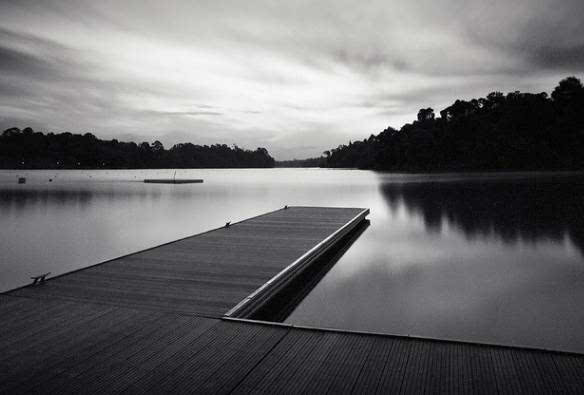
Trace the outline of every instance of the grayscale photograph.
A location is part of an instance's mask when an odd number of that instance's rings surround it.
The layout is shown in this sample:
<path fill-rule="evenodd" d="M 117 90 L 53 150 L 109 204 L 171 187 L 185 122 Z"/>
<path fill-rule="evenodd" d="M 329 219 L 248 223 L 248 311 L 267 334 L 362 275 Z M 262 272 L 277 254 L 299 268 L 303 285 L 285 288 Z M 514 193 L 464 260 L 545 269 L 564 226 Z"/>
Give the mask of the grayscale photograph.
<path fill-rule="evenodd" d="M 0 394 L 527 394 L 584 394 L 584 0 L 246 0 L 0 0 Z"/>

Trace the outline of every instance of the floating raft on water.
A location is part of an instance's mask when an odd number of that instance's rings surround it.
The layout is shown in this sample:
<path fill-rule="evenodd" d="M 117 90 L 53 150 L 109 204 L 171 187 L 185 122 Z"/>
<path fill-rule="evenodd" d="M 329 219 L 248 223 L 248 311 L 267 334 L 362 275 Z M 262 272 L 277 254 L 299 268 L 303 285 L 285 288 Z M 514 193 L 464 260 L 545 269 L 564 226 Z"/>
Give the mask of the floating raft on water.
<path fill-rule="evenodd" d="M 144 179 L 144 183 L 148 183 L 167 184 L 184 184 L 199 183 L 203 183 L 203 179 Z"/>

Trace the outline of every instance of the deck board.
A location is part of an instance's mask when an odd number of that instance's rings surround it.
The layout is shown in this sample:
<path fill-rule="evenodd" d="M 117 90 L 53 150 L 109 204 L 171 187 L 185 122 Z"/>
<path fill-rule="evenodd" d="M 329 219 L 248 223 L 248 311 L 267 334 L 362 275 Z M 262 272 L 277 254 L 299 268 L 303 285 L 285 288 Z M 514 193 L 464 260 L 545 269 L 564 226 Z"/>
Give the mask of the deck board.
<path fill-rule="evenodd" d="M 72 302 L 66 311 L 52 319 L 47 328 L 64 319 L 68 327 L 45 334 L 46 343 L 39 342 L 3 358 L 0 393 L 122 393 L 166 392 L 187 393 L 284 393 L 314 392 L 325 393 L 408 393 L 417 392 L 464 393 L 538 393 L 542 392 L 581 393 L 583 388 L 584 358 L 577 355 L 469 344 L 329 331 L 198 317 L 171 312 L 158 312 Z M 39 309 L 52 310 L 54 301 L 42 300 L 34 304 Z M 68 318 L 81 316 L 89 311 L 93 312 L 85 320 Z M 0 300 L 10 297 L 2 295 Z"/>
<path fill-rule="evenodd" d="M 39 393 L 224 393 L 428 393 L 584 393 L 584 356 L 580 355 L 494 346 L 305 328 L 222 318 L 224 313 L 300 256 L 354 217 L 356 210 L 291 208 L 115 260 L 48 281 L 42 286 L 23 288 L 0 296 L 0 394 Z"/>
<path fill-rule="evenodd" d="M 358 393 L 375 393 L 377 390 L 383 377 L 385 367 L 395 342 L 389 341 L 379 337 L 370 340 L 370 349 L 366 359 L 361 368 L 359 376 L 353 386 L 353 392 Z"/>
<path fill-rule="evenodd" d="M 12 292 L 13 295 L 76 301 L 98 302 L 118 307 L 148 308 L 159 311 L 190 313 L 219 317 L 294 261 L 351 220 L 364 210 L 353 208 L 324 208 L 290 207 L 225 227 L 121 258 L 50 280 L 39 287 L 28 287 Z"/>

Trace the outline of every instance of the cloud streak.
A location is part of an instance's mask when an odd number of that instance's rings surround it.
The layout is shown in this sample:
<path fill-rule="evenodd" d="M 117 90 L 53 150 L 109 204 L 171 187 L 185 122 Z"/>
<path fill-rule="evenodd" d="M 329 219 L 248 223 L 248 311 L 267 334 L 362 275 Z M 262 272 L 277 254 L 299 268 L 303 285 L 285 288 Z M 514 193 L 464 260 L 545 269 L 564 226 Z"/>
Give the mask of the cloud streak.
<path fill-rule="evenodd" d="M 371 1 L 358 7 L 346 0 L 277 2 L 269 1 L 170 1 L 162 3 L 139 0 L 94 2 L 62 0 L 28 1 L 0 2 L 0 127 L 38 125 L 50 130 L 90 131 L 103 138 L 130 137 L 140 141 L 160 139 L 166 146 L 179 142 L 240 144 L 252 148 L 264 146 L 280 159 L 318 155 L 324 150 L 412 120 L 420 107 L 444 108 L 455 99 L 482 96 L 493 90 L 515 90 L 550 91 L 559 79 L 569 74 L 581 76 L 584 70 L 584 29 L 579 16 L 584 14 L 584 3 L 578 0 L 564 0 L 559 4 L 553 0 L 481 1 Z"/>

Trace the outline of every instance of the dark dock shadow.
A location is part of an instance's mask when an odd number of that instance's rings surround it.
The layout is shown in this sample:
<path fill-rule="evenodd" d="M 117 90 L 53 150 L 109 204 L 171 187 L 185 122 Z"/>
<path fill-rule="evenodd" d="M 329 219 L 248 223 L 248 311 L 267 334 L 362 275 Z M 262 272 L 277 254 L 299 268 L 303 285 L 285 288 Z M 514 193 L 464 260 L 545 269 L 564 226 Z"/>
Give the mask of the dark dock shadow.
<path fill-rule="evenodd" d="M 283 322 L 294 310 L 298 305 L 312 290 L 353 244 L 370 225 L 370 220 L 363 220 L 358 226 L 345 236 L 328 251 L 309 266 L 297 276 L 285 287 L 275 295 L 266 303 L 247 318 L 254 320 L 277 322 Z"/>

